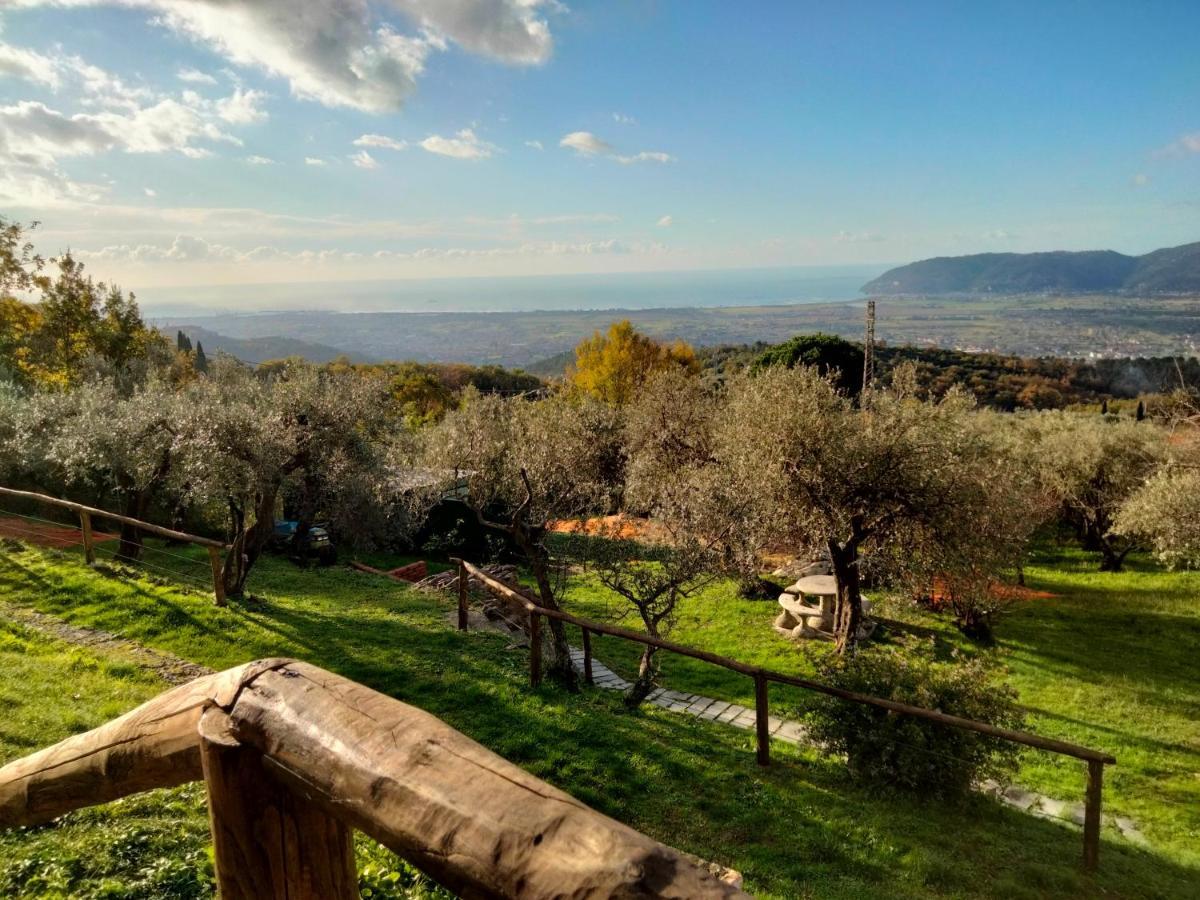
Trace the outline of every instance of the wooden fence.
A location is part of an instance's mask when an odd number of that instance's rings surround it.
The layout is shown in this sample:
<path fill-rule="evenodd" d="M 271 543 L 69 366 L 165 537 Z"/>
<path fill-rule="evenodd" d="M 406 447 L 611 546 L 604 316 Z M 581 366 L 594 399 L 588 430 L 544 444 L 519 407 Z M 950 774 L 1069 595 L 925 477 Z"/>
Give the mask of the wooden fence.
<path fill-rule="evenodd" d="M 69 510 L 79 515 L 83 547 L 87 564 L 92 565 L 96 562 L 95 544 L 93 537 L 93 519 L 99 518 L 132 526 L 149 533 L 172 540 L 199 545 L 207 549 L 211 569 L 215 601 L 217 606 L 224 606 L 226 602 L 222 572 L 222 552 L 228 547 L 223 542 L 178 531 L 123 515 L 47 495 L 4 487 L 0 487 L 0 495 L 39 502 Z"/>
<path fill-rule="evenodd" d="M 206 785 L 219 891 L 223 900 L 274 898 L 339 900 L 358 896 L 351 829 L 362 830 L 464 898 L 518 898 L 536 900 L 565 897 L 687 898 L 744 898 L 749 896 L 685 855 L 603 815 L 494 754 L 431 715 L 318 667 L 287 659 L 266 659 L 208 676 L 165 693 L 118 719 L 0 768 L 0 828 L 37 825 L 70 811 L 148 790 L 202 780 Z"/>
<path fill-rule="evenodd" d="M 768 684 L 772 682 L 829 695 L 840 699 L 998 738 L 1037 749 L 1081 759 L 1087 766 L 1085 800 L 1083 864 L 1086 870 L 1093 871 L 1098 867 L 1104 766 L 1117 763 L 1114 757 L 1101 751 L 1025 732 L 1006 729 L 933 710 L 846 690 L 811 680 L 781 673 L 623 628 L 582 618 L 562 611 L 545 608 L 524 593 L 493 578 L 472 564 L 460 560 L 458 583 L 458 630 L 467 630 L 468 580 L 476 580 L 492 593 L 520 606 L 529 616 L 531 685 L 539 685 L 542 675 L 541 618 L 546 617 L 578 626 L 582 633 L 585 681 L 592 683 L 592 633 L 608 635 L 713 664 L 750 677 L 754 680 L 757 760 L 760 765 L 769 765 Z"/>

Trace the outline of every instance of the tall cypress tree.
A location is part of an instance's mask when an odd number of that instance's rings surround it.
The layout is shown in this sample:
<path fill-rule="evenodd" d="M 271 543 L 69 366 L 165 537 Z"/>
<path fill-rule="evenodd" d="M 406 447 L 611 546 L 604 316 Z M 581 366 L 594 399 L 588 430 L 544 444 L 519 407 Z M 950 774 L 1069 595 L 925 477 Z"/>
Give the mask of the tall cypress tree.
<path fill-rule="evenodd" d="M 184 352 L 190 352 L 192 349 L 192 344 L 189 337 L 180 330 L 177 333 L 177 350 Z"/>
<path fill-rule="evenodd" d="M 195 369 L 199 372 L 207 373 L 208 369 L 208 362 L 201 343 L 197 340 L 195 359 Z"/>

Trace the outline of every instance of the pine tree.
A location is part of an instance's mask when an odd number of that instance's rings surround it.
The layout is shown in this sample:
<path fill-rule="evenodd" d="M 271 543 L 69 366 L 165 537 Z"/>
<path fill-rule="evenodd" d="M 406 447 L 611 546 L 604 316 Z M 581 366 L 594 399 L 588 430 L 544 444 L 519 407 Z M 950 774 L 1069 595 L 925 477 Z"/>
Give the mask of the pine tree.
<path fill-rule="evenodd" d="M 196 345 L 195 358 L 195 368 L 197 372 L 207 373 L 208 369 L 208 362 L 201 343 L 198 341 Z"/>

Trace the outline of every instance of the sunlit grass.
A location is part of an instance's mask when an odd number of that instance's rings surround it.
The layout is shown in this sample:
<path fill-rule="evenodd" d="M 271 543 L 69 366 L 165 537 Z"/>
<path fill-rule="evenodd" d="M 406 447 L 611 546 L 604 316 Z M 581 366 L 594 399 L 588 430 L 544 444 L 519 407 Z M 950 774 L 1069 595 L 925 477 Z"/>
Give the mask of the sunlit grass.
<path fill-rule="evenodd" d="M 250 583 L 260 601 L 217 609 L 208 594 L 143 580 L 109 577 L 83 567 L 76 554 L 5 550 L 0 557 L 0 596 L 81 624 L 113 631 L 218 669 L 261 656 L 299 656 L 427 709 L 492 749 L 600 809 L 666 842 L 744 872 L 748 889 L 763 897 L 923 897 L 932 895 L 1001 897 L 1186 896 L 1198 875 L 1186 835 L 1165 818 L 1152 823 L 1155 852 L 1143 852 L 1106 833 L 1100 873 L 1093 879 L 1079 874 L 1080 832 L 1008 810 L 985 798 L 940 805 L 855 786 L 837 761 L 777 744 L 771 769 L 755 766 L 750 734 L 654 710 L 630 712 L 609 692 L 570 694 L 552 685 L 529 690 L 525 654 L 494 633 L 457 633 L 448 625 L 453 603 L 423 595 L 385 579 L 340 568 L 301 570 L 280 559 L 267 558 Z M 74 722 L 64 658 L 79 652 L 58 647 L 40 663 L 47 671 L 36 676 L 19 667 L 27 652 L 0 653 L 0 677 L 35 683 L 42 719 L 25 703 L 3 706 L 4 730 L 20 738 L 2 745 L 4 761 L 100 721 L 138 702 L 158 687 L 144 675 L 101 661 L 88 697 L 100 698 L 86 717 Z M 108 875 L 82 848 L 95 847 L 128 820 L 128 807 L 111 807 L 70 818 L 70 826 L 7 835 L 0 846 L 0 872 L 12 871 L 10 861 L 59 855 L 77 869 L 77 895 L 86 896 Z M 727 618 L 717 623 L 699 613 L 675 637 L 768 664 L 790 662 L 801 672 L 807 662 L 769 629 L 774 604 L 726 605 L 713 601 Z M 165 823 L 158 856 L 177 835 L 180 861 L 203 844 L 201 809 L 184 794 L 157 810 L 152 796 L 133 804 L 137 815 Z M 1018 624 L 1035 609 L 1014 616 L 1001 641 L 1022 639 L 1038 653 L 1037 620 Z M 1129 727 L 1096 705 L 1085 719 L 1117 730 Z M 1032 681 L 1025 664 L 1014 659 L 1014 678 Z M 596 647 L 603 659 L 612 655 L 608 637 Z M 756 634 L 736 645 L 733 628 Z M 1179 685 L 1180 710 L 1189 688 Z M 1142 819 L 1151 822 L 1152 796 Z M 1147 750 L 1145 765 L 1158 758 Z"/>

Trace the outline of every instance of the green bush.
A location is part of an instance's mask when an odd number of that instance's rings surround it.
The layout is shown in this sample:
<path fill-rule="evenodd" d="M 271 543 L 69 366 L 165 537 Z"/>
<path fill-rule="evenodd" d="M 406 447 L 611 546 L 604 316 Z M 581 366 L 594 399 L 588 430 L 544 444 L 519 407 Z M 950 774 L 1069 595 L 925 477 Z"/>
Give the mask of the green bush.
<path fill-rule="evenodd" d="M 822 695 L 807 717 L 813 738 L 832 752 L 844 754 L 854 777 L 928 795 L 947 796 L 962 794 L 984 779 L 1005 779 L 1015 770 L 1019 746 L 1001 739 L 862 704 Z M 848 659 L 831 655 L 819 665 L 819 680 L 843 689 L 939 711 L 1009 729 L 1020 728 L 1024 717 L 1017 706 L 1015 690 L 998 682 L 995 672 L 982 658 L 936 661 L 906 649 L 884 647 L 864 650 Z"/>

